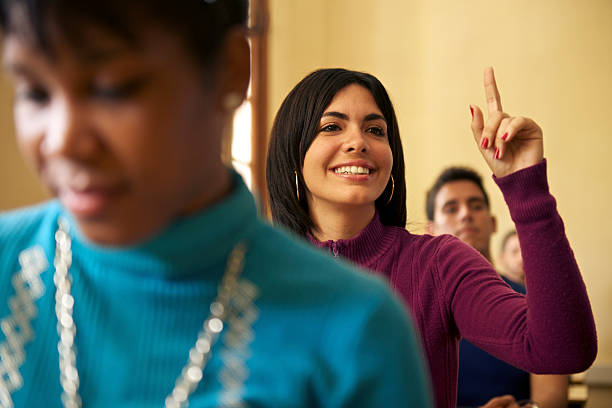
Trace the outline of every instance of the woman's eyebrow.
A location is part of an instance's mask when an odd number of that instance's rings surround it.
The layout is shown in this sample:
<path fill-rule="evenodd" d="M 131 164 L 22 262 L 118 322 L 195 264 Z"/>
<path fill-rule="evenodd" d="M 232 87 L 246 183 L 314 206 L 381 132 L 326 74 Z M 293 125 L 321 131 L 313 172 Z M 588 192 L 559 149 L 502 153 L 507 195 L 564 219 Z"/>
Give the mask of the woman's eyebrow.
<path fill-rule="evenodd" d="M 349 119 L 348 115 L 345 114 L 340 112 L 332 111 L 327 112 L 323 113 L 322 117 L 335 117 L 340 119 L 347 120 Z"/>
<path fill-rule="evenodd" d="M 335 117 L 340 119 L 347 120 L 349 119 L 348 115 L 345 114 L 340 112 L 332 111 L 328 111 L 330 112 L 326 112 L 321 116 L 324 117 Z M 385 121 L 386 122 L 385 118 L 381 115 L 376 113 L 372 113 L 365 116 L 364 121 L 381 120 Z"/>
<path fill-rule="evenodd" d="M 81 61 L 87 64 L 97 64 L 109 62 L 131 54 L 132 49 L 125 47 L 91 47 L 86 46 L 77 48 L 77 52 Z"/>
<path fill-rule="evenodd" d="M 18 60 L 8 59 L 2 59 L 2 68 L 7 75 L 16 78 L 25 78 L 29 80 L 35 81 L 39 81 L 40 79 L 39 75 L 26 63 L 22 62 Z"/>
<path fill-rule="evenodd" d="M 10 74 L 17 75 L 25 75 L 27 76 L 32 74 L 28 67 L 23 64 L 11 60 L 3 59 L 2 62 L 2 66 L 3 70 Z"/>
<path fill-rule="evenodd" d="M 376 113 L 372 113 L 365 116 L 364 121 L 378 120 L 382 120 L 386 122 L 386 119 L 381 115 Z"/>
<path fill-rule="evenodd" d="M 81 62 L 89 65 L 93 65 L 113 61 L 129 54 L 130 49 L 123 47 L 108 47 L 104 48 L 84 47 L 77 50 Z M 27 64 L 22 63 L 20 59 L 8 57 L 6 55 L 2 57 L 2 68 L 7 72 L 14 75 L 19 75 L 32 76 L 33 74 Z"/>

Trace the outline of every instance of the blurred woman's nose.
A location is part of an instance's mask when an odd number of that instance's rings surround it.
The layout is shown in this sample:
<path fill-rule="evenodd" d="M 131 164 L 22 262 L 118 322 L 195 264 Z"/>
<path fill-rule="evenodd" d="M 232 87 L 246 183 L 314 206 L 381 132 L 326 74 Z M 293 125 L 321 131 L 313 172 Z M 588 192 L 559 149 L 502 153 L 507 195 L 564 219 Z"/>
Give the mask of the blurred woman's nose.
<path fill-rule="evenodd" d="M 346 133 L 346 139 L 344 144 L 344 148 L 345 152 L 359 152 L 363 153 L 368 152 L 369 148 L 367 140 L 365 136 L 359 127 L 353 126 L 348 126 Z"/>
<path fill-rule="evenodd" d="M 96 136 L 90 123 L 88 108 L 85 104 L 70 100 L 66 98 L 59 98 L 52 103 L 48 118 L 43 141 L 41 147 L 43 154 L 50 156 L 56 155 L 79 160 L 84 160 L 94 152 L 97 147 L 98 143 Z"/>

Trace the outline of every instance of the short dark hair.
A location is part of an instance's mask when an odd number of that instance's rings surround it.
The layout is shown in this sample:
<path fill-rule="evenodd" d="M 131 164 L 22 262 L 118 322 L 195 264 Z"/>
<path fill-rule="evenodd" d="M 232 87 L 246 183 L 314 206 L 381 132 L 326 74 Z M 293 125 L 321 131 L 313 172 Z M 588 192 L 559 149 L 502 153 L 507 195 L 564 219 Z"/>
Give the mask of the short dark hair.
<path fill-rule="evenodd" d="M 392 152 L 393 164 L 391 171 L 394 181 L 394 191 L 391 200 L 387 205 L 392 186 L 390 182 L 375 203 L 382 224 L 406 227 L 406 193 L 403 151 L 396 116 L 388 94 L 381 82 L 370 74 L 337 68 L 316 70 L 300 81 L 286 97 L 277 114 L 272 128 L 266 167 L 266 175 L 272 215 L 274 222 L 285 226 L 303 237 L 315 227 L 308 210 L 308 204 L 305 198 L 304 181 L 302 173 L 303 162 L 307 151 L 318 132 L 319 122 L 324 111 L 338 92 L 349 85 L 357 84 L 367 89 L 372 95 L 387 123 L 388 140 Z M 296 196 L 295 175 L 296 171 L 300 188 L 300 201 Z"/>
<path fill-rule="evenodd" d="M 133 1 L 117 0 L 91 1 L 75 0 L 0 0 L 0 26 L 4 34 L 26 35 L 30 42 L 48 56 L 52 56 L 54 52 L 53 38 L 51 34 L 54 29 L 79 50 L 87 46 L 88 32 L 92 25 L 110 31 L 129 42 L 137 42 L 140 24 L 153 22 L 176 33 L 197 62 L 207 67 L 214 61 L 228 31 L 233 26 L 246 26 L 248 11 L 248 0 L 185 0 L 175 1 L 161 0 Z M 19 10 L 19 16 L 14 15 Z"/>
<path fill-rule="evenodd" d="M 488 195 L 484 188 L 481 176 L 477 172 L 472 169 L 467 167 L 454 166 L 446 169 L 440 174 L 432 186 L 428 191 L 426 195 L 426 213 L 429 221 L 433 221 L 435 209 L 435 199 L 440 189 L 446 184 L 453 181 L 466 180 L 473 182 L 480 189 L 483 194 L 486 206 L 490 209 L 490 204 Z"/>
<path fill-rule="evenodd" d="M 512 236 L 517 235 L 517 231 L 513 229 L 509 231 L 503 236 L 500 247 L 500 253 L 503 253 L 505 250 L 506 244 L 507 242 Z"/>

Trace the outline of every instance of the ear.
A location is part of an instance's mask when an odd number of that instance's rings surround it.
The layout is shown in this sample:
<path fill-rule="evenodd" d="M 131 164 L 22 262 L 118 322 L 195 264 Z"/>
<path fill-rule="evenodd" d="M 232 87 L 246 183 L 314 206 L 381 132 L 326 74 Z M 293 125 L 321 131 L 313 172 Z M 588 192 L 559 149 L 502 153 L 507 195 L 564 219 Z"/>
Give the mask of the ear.
<path fill-rule="evenodd" d="M 427 234 L 434 235 L 435 230 L 433 221 L 428 221 L 426 225 L 426 229 L 425 229 Z"/>
<path fill-rule="evenodd" d="M 220 108 L 225 111 L 229 111 L 238 107 L 245 100 L 250 78 L 250 49 L 245 30 L 240 28 L 230 29 L 227 35 L 222 48 L 217 71 L 218 91 L 219 89 L 218 100 Z"/>
<path fill-rule="evenodd" d="M 497 220 L 495 216 L 491 216 L 491 218 L 492 230 L 491 228 L 492 233 L 498 232 L 497 231 Z"/>

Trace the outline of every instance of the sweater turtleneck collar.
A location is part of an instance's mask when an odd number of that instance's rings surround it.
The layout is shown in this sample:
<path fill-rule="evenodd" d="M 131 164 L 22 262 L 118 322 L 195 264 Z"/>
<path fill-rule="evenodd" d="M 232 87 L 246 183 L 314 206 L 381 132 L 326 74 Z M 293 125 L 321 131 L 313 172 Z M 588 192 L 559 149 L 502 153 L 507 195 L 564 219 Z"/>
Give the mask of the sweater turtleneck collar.
<path fill-rule="evenodd" d="M 348 239 L 330 240 L 322 242 L 317 240 L 310 232 L 307 235 L 308 240 L 314 245 L 320 248 L 326 248 L 334 257 L 339 255 L 352 261 L 359 265 L 367 267 L 373 264 L 382 255 L 387 252 L 395 238 L 396 232 L 393 227 L 386 226 L 381 223 L 378 210 L 370 222 L 356 237 Z"/>
<path fill-rule="evenodd" d="M 240 176 L 234 172 L 232 179 L 233 186 L 230 194 L 221 201 L 198 213 L 178 219 L 157 235 L 145 242 L 131 246 L 113 247 L 97 245 L 83 236 L 74 219 L 64 210 L 61 215 L 69 220 L 73 244 L 73 252 L 76 257 L 81 259 L 82 263 L 99 265 L 98 267 L 123 273 L 176 278 L 182 276 L 206 273 L 210 269 L 222 265 L 233 248 L 239 241 L 248 240 L 256 224 L 257 212 L 253 198 Z"/>

